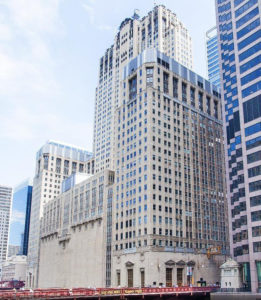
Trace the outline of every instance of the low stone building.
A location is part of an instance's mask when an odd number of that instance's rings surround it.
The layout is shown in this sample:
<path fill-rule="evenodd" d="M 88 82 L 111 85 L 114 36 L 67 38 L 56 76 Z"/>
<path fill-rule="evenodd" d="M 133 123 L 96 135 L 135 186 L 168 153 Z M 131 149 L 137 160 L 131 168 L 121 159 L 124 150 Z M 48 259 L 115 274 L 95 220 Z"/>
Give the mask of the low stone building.
<path fill-rule="evenodd" d="M 221 272 L 221 289 L 240 289 L 242 286 L 242 281 L 240 271 L 240 265 L 234 260 L 230 258 L 224 263 L 220 266 Z"/>
<path fill-rule="evenodd" d="M 76 180 L 68 180 L 69 186 L 65 184 L 62 186 L 67 188 L 60 196 L 51 201 L 45 206 L 41 225 L 40 258 L 39 267 L 39 288 L 62 287 L 98 287 L 110 285 L 111 263 L 111 226 L 112 221 L 111 214 L 112 192 L 112 185 L 114 181 L 114 172 L 106 170 L 102 172 L 92 176 L 75 185 L 71 184 Z"/>

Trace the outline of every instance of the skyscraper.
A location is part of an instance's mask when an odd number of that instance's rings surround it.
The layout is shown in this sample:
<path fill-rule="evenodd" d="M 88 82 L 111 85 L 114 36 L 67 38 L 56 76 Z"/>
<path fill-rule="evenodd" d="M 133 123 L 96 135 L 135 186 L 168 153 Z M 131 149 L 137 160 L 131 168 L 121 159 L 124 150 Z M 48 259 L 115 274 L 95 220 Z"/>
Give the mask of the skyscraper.
<path fill-rule="evenodd" d="M 192 50 L 192 45 L 191 38 L 188 31 L 174 13 L 162 5 L 155 7 L 148 15 L 140 19 L 136 11 L 132 18 L 126 18 L 121 24 L 112 46 L 106 50 L 105 55 L 100 59 L 99 70 L 99 82 L 96 91 L 94 134 L 94 144 L 95 167 L 97 173 L 104 169 L 113 167 L 114 135 L 115 111 L 122 103 L 122 89 L 120 84 L 123 74 L 123 67 L 131 60 L 144 50 L 150 48 L 156 48 L 163 53 L 175 59 L 182 64 L 190 69 L 193 67 Z"/>
<path fill-rule="evenodd" d="M 46 205 L 42 220 L 40 284 L 46 287 L 61 284 L 73 285 L 78 274 L 65 279 L 59 277 L 58 265 L 62 265 L 63 273 L 72 274 L 75 266 L 82 276 L 80 280 L 84 280 L 84 272 L 88 267 L 92 271 L 96 245 L 99 241 L 99 250 L 106 249 L 106 256 L 94 275 L 85 284 L 89 285 L 124 286 L 166 285 L 166 286 L 195 284 L 203 278 L 209 285 L 219 281 L 219 267 L 225 258 L 227 247 L 227 216 L 225 192 L 223 133 L 221 114 L 221 98 L 218 88 L 180 63 L 173 59 L 175 53 L 166 49 L 162 40 L 171 32 L 164 24 L 171 24 L 175 19 L 175 15 L 162 6 L 158 6 L 140 21 L 135 17 L 123 21 L 116 37 L 117 42 L 100 61 L 100 82 L 96 94 L 95 138 L 96 164 L 95 175 L 64 193 Z M 109 203 L 105 197 L 103 202 L 112 205 L 104 208 L 98 223 L 97 210 L 97 195 L 98 179 L 107 177 L 102 172 L 115 172 L 114 179 L 109 188 L 114 190 Z M 92 243 L 82 238 L 89 231 L 92 236 L 94 228 L 100 232 L 101 240 Z M 84 262 L 85 268 L 79 270 L 79 258 L 87 249 L 90 254 Z M 50 271 L 53 277 L 45 283 L 45 278 Z M 60 213 L 53 214 L 54 207 Z M 45 264 L 50 256 L 52 261 Z M 141 38 L 134 39 L 135 34 Z M 88 215 L 83 216 L 84 210 Z M 109 165 L 113 166 L 106 170 Z"/>
<path fill-rule="evenodd" d="M 8 246 L 7 248 L 8 242 L 9 233 L 10 219 L 10 214 L 12 198 L 12 188 L 6 186 L 0 185 L 0 262 L 5 261 L 7 256 L 8 250 Z"/>
<path fill-rule="evenodd" d="M 261 0 L 216 0 L 216 10 L 220 56 L 221 78 L 222 93 L 224 98 L 223 102 L 226 163 L 228 200 L 230 228 L 230 246 L 232 255 L 243 267 L 243 280 L 246 286 L 253 291 L 261 290 L 261 169 L 260 165 L 261 159 L 261 34 L 260 16 Z"/>
<path fill-rule="evenodd" d="M 84 149 L 70 145 L 50 140 L 37 152 L 36 159 L 36 167 L 33 185 L 32 203 L 31 208 L 30 228 L 28 250 L 28 256 L 27 260 L 28 264 L 27 277 L 27 287 L 37 287 L 37 281 L 39 253 L 40 225 L 40 219 L 43 213 L 43 205 L 60 194 L 62 181 L 73 173 L 79 172 L 81 173 L 85 172 L 87 161 L 92 158 L 92 154 Z"/>
<path fill-rule="evenodd" d="M 28 180 L 27 180 L 16 187 L 14 189 L 12 204 L 11 221 L 10 226 L 9 245 L 20 245 L 20 249 L 19 254 L 22 255 L 27 255 L 29 234 L 30 216 L 31 209 L 32 191 L 32 183 Z"/>
<path fill-rule="evenodd" d="M 210 82 L 214 84 L 219 87 L 220 87 L 220 76 L 219 61 L 218 42 L 217 29 L 218 28 L 214 27 L 207 31 L 206 36 L 206 44 L 207 64 L 208 78 Z"/>

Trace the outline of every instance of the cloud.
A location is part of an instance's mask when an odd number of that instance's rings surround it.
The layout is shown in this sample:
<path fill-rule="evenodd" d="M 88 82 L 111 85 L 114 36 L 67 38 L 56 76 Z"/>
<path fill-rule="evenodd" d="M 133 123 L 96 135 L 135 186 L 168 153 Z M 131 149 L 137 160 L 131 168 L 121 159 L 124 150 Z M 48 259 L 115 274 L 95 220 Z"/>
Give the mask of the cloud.
<path fill-rule="evenodd" d="M 14 223 L 21 223 L 23 225 L 25 221 L 25 213 L 20 211 L 14 210 L 12 211 L 11 220 L 11 224 Z"/>

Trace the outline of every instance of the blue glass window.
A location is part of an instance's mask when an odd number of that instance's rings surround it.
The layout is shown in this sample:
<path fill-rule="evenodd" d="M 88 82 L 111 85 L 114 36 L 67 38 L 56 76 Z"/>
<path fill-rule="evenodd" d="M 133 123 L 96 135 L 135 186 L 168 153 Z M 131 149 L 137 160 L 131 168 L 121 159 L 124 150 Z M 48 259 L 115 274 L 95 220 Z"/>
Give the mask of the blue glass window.
<path fill-rule="evenodd" d="M 249 127 L 245 128 L 245 136 L 249 136 L 256 133 L 261 131 L 261 122 L 260 122 L 258 123 L 257 123 Z"/>
<path fill-rule="evenodd" d="M 239 51 L 243 49 L 243 48 L 247 46 L 256 40 L 261 37 L 261 30 L 259 30 L 257 31 L 242 41 L 243 42 L 238 43 L 238 49 Z"/>
<path fill-rule="evenodd" d="M 242 97 L 244 98 L 260 90 L 261 90 L 261 81 L 260 81 L 256 83 L 243 90 L 242 91 Z"/>
<path fill-rule="evenodd" d="M 244 119 L 244 123 L 246 123 L 256 119 L 260 117 L 261 115 L 261 95 L 258 95 L 258 96 L 251 99 L 243 103 Z"/>
<path fill-rule="evenodd" d="M 239 39 L 250 32 L 254 29 L 260 25 L 260 20 L 259 18 L 257 19 L 256 20 L 252 22 L 248 25 L 242 29 L 238 32 L 237 33 L 237 38 Z"/>
<path fill-rule="evenodd" d="M 258 55 L 258 56 L 250 60 L 246 63 L 241 66 L 240 67 L 240 72 L 241 74 L 245 72 L 253 67 L 257 65 L 261 62 L 261 55 Z"/>
<path fill-rule="evenodd" d="M 258 78 L 259 77 L 261 77 L 261 68 L 258 69 L 245 76 L 241 78 L 241 85 L 244 85 Z"/>
<path fill-rule="evenodd" d="M 235 7 L 242 3 L 244 0 L 234 0 L 234 5 Z"/>
<path fill-rule="evenodd" d="M 261 42 L 258 43 L 244 52 L 239 55 L 239 60 L 240 62 L 252 55 L 261 50 Z"/>
<path fill-rule="evenodd" d="M 235 12 L 235 17 L 237 17 L 246 11 L 258 2 L 258 0 L 249 0 L 248 2 L 243 5 L 238 9 Z"/>
<path fill-rule="evenodd" d="M 236 28 L 239 28 L 240 27 L 247 22 L 257 15 L 258 15 L 259 11 L 258 7 L 257 7 L 251 11 L 236 22 Z"/>
<path fill-rule="evenodd" d="M 246 142 L 246 148 L 247 150 L 252 149 L 261 145 L 261 136 L 257 137 Z"/>

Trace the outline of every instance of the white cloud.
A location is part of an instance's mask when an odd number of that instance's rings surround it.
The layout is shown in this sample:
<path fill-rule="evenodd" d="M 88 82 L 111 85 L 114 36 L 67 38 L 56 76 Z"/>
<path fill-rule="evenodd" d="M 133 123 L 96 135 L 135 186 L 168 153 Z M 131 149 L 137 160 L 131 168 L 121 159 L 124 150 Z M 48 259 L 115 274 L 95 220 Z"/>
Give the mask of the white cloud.
<path fill-rule="evenodd" d="M 20 211 L 15 210 L 13 211 L 12 212 L 11 220 L 11 224 L 14 223 L 19 223 L 24 224 L 25 220 L 25 214 L 24 212 L 20 212 Z"/>

